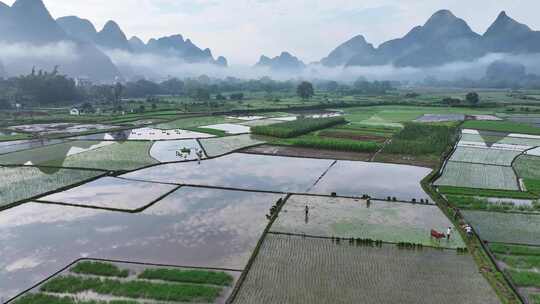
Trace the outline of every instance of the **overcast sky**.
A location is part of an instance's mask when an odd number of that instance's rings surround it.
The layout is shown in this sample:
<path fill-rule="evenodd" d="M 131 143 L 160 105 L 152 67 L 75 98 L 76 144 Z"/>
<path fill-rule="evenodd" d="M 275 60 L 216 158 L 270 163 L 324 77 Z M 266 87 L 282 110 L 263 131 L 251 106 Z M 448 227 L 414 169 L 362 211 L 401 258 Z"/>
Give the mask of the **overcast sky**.
<path fill-rule="evenodd" d="M 306 62 L 318 61 L 339 44 L 358 34 L 364 35 L 368 41 L 376 45 L 390 39 L 402 36 L 414 26 L 422 24 L 438 9 L 450 9 L 456 15 L 466 20 L 475 31 L 483 33 L 494 20 L 501 10 L 505 10 L 511 17 L 536 29 L 540 29 L 540 1 L 535 0 L 333 0 L 62 0 L 43 0 L 55 18 L 67 15 L 75 15 L 91 20 L 99 30 L 107 20 L 113 19 L 118 22 L 128 37 L 135 35 L 146 41 L 150 38 L 174 34 L 181 34 L 203 48 L 210 47 L 215 56 L 225 55 L 232 64 L 254 64 L 261 54 L 275 56 L 285 49 Z M 14 0 L 4 1 L 11 5 Z"/>

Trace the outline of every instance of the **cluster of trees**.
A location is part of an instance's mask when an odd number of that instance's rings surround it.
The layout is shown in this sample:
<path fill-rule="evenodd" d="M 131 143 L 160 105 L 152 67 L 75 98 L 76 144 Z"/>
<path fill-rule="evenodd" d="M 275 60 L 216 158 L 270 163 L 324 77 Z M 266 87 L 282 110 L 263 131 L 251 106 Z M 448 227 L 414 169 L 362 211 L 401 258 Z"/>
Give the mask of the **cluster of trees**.
<path fill-rule="evenodd" d="M 66 103 L 71 103 L 75 101 L 79 101 L 84 98 L 80 93 L 75 84 L 74 80 L 69 78 L 64 75 L 59 74 L 58 69 L 54 68 L 51 72 L 33 69 L 30 74 L 3 80 L 0 79 L 0 108 L 6 109 L 11 107 L 11 105 L 16 103 L 23 104 L 39 105 L 43 106 Z"/>
<path fill-rule="evenodd" d="M 465 100 L 464 100 L 457 98 L 449 97 L 443 98 L 442 103 L 442 104 L 453 107 L 462 106 L 470 106 L 475 107 L 479 105 L 480 101 L 480 97 L 478 93 L 474 92 L 470 92 L 465 96 Z"/>

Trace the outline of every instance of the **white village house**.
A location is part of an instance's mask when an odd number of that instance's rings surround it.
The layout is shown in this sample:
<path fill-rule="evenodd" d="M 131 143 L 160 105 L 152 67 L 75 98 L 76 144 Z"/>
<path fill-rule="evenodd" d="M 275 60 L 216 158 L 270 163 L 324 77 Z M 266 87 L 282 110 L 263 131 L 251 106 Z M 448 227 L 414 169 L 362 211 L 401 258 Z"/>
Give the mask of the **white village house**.
<path fill-rule="evenodd" d="M 79 109 L 75 107 L 73 107 L 72 109 L 71 107 L 70 114 L 70 115 L 79 116 L 81 113 Z"/>

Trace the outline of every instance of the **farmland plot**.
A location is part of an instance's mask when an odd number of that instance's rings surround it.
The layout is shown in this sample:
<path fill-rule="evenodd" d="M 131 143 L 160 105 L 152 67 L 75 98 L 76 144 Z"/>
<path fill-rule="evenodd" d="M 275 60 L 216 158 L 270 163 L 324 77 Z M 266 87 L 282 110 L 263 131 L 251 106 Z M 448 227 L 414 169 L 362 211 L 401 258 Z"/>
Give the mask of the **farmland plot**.
<path fill-rule="evenodd" d="M 61 166 L 64 159 L 70 156 L 90 151 L 104 147 L 115 143 L 111 142 L 89 141 L 71 141 L 69 142 L 56 144 L 54 145 L 50 145 L 28 150 L 11 153 L 0 156 L 0 164 L 8 165 L 10 164 L 40 165 L 44 164 Z"/>
<path fill-rule="evenodd" d="M 463 211 L 465 218 L 477 231 L 482 239 L 492 242 L 540 245 L 540 215 L 534 215 L 477 211 Z"/>
<path fill-rule="evenodd" d="M 398 198 L 402 200 L 423 199 L 428 197 L 420 186 L 420 181 L 432 171 L 427 168 L 405 165 L 350 161 L 338 161 L 310 191 L 310 193 L 325 194 L 330 195 L 333 191 L 342 196 L 352 196 L 359 197 L 365 194 L 369 195 L 374 198 L 385 199 L 389 196 Z"/>
<path fill-rule="evenodd" d="M 514 167 L 517 173 L 520 178 L 531 179 L 540 179 L 540 157 L 528 155 L 524 155 L 517 158 L 514 164 Z"/>
<path fill-rule="evenodd" d="M 232 136 L 217 138 L 201 139 L 200 142 L 209 157 L 213 157 L 225 154 L 244 148 L 264 143 L 263 141 L 256 139 L 253 135 L 245 134 L 243 135 Z"/>
<path fill-rule="evenodd" d="M 508 190 L 520 190 L 518 186 L 517 178 L 512 168 L 510 167 L 478 164 L 462 163 L 449 161 L 445 167 L 442 175 L 435 183 L 436 186 L 449 186 L 469 188 L 491 189 Z"/>
<path fill-rule="evenodd" d="M 459 234 L 455 234 L 451 241 L 443 240 L 438 242 L 431 239 L 430 230 L 446 231 L 452 224 L 437 206 L 418 205 L 402 203 L 379 201 L 372 201 L 369 208 L 365 200 L 323 197 L 295 196 L 289 198 L 271 229 L 272 232 L 302 234 L 327 237 L 356 238 L 379 240 L 390 242 L 405 242 L 416 243 L 431 246 L 439 246 L 449 248 L 466 247 Z M 309 217 L 305 217 L 305 206 L 309 206 Z"/>
<path fill-rule="evenodd" d="M 0 182 L 0 207 L 14 202 L 26 199 L 41 194 L 45 193 L 101 175 L 104 172 L 83 170 L 60 169 L 49 172 L 44 169 L 45 173 L 38 168 L 32 167 L 14 167 L 10 168 L 4 167 L 0 167 L 0 175 L 2 178 Z"/>
<path fill-rule="evenodd" d="M 156 163 L 158 162 L 149 155 L 149 151 L 152 145 L 152 142 L 118 142 L 111 145 L 85 153 L 81 153 L 67 157 L 63 162 L 63 167 L 96 168 L 110 170 L 132 170 Z"/>
<path fill-rule="evenodd" d="M 0 220 L 2 250 L 0 250 L 0 296 L 10 297 L 32 286 L 80 257 L 173 265 L 188 265 L 194 267 L 224 268 L 242 270 L 247 263 L 268 222 L 265 216 L 282 195 L 183 187 L 138 214 L 50 204 L 28 203 L 3 211 Z"/>
<path fill-rule="evenodd" d="M 373 247 L 358 247 L 346 243 L 336 244 L 329 240 L 283 236 L 268 234 L 265 239 L 260 251 L 233 303 L 242 304 L 259 303 L 263 304 L 284 303 L 312 304 L 325 303 L 360 303 L 367 304 L 400 303 L 406 304 L 459 303 L 473 304 L 480 303 L 490 304 L 499 302 L 494 292 L 478 271 L 473 259 L 467 255 L 459 255 L 453 250 L 440 250 L 425 249 L 420 251 L 402 250 L 393 245 L 385 245 L 381 248 Z"/>
<path fill-rule="evenodd" d="M 219 124 L 213 125 L 203 126 L 200 128 L 207 129 L 212 129 L 226 132 L 228 134 L 241 134 L 250 133 L 252 129 L 248 126 L 246 126 L 238 124 L 232 124 L 226 123 L 224 124 Z"/>
<path fill-rule="evenodd" d="M 189 160 L 194 160 L 198 159 L 197 152 L 201 147 L 197 141 L 190 139 L 185 140 L 159 141 L 153 144 L 150 150 L 150 155 L 155 159 L 161 162 L 171 162 Z M 203 159 L 205 156 L 203 152 Z"/>
<path fill-rule="evenodd" d="M 540 139 L 535 137 L 528 137 L 523 134 L 512 134 L 490 135 L 482 133 L 478 134 L 473 134 L 463 133 L 461 140 L 467 142 L 476 142 L 485 144 L 487 146 L 508 145 L 512 145 L 529 147 L 533 147 L 540 146 Z"/>
<path fill-rule="evenodd" d="M 123 210 L 128 211 L 134 211 L 142 208 L 152 203 L 178 187 L 172 185 L 126 180 L 113 177 L 103 177 L 92 182 L 81 185 L 81 186 L 47 196 L 40 199 L 40 201 L 54 202 L 82 206 L 98 207 Z"/>
<path fill-rule="evenodd" d="M 238 278 L 241 272 L 225 271 L 220 271 L 209 269 L 193 269 L 181 267 L 169 268 L 130 263 L 110 262 L 85 260 L 80 261 L 16 300 L 14 304 L 57 303 L 67 304 L 84 303 L 102 304 L 107 303 L 138 304 L 141 299 L 156 301 L 171 301 L 169 303 L 202 302 L 207 303 L 224 304 L 232 289 L 233 284 Z M 106 302 L 99 301 L 105 299 L 112 302 Z"/>
<path fill-rule="evenodd" d="M 222 157 L 205 160 L 200 163 L 192 162 L 165 164 L 132 172 L 122 175 L 123 178 L 147 181 L 194 185 L 222 187 L 240 189 L 285 192 L 306 192 L 330 166 L 335 161 L 331 160 L 268 156 L 234 153 Z"/>
<path fill-rule="evenodd" d="M 523 152 L 518 151 L 497 149 L 483 148 L 458 147 L 452 156 L 450 160 L 456 162 L 462 162 L 484 164 L 506 166 L 511 166 L 514 159 Z"/>
<path fill-rule="evenodd" d="M 19 151 L 47 146 L 62 143 L 67 141 L 65 140 L 52 140 L 43 139 L 39 140 L 23 140 L 4 142 L 0 142 L 0 154 L 4 154 Z"/>

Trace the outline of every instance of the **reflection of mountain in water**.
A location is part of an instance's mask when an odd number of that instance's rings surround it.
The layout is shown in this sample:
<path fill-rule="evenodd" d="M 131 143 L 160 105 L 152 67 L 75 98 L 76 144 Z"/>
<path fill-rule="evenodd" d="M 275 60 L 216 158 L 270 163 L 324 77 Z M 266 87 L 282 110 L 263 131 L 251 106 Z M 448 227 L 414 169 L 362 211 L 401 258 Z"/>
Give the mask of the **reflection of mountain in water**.
<path fill-rule="evenodd" d="M 479 135 L 485 143 L 487 147 L 492 147 L 493 145 L 507 137 L 510 133 L 506 133 L 487 131 L 482 131 L 478 130 Z"/>
<path fill-rule="evenodd" d="M 76 139 L 85 140 L 96 140 L 117 141 L 126 141 L 128 140 L 131 133 L 131 130 L 126 130 L 122 131 L 118 131 L 114 132 L 104 133 L 93 134 L 76 137 Z"/>

